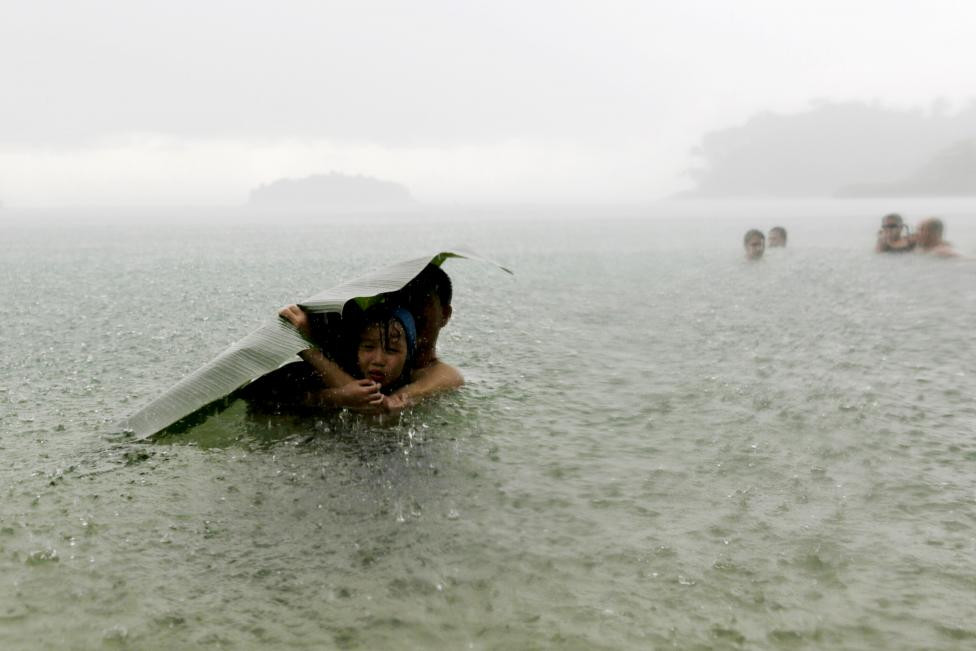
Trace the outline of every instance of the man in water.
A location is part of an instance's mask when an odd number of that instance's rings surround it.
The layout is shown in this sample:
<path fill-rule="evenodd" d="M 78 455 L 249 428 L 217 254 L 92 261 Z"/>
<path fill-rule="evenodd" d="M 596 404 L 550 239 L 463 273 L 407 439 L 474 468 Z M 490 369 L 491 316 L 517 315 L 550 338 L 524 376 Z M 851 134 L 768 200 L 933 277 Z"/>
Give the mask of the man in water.
<path fill-rule="evenodd" d="M 458 388 L 465 383 L 460 371 L 437 358 L 436 345 L 440 330 L 447 324 L 452 314 L 452 288 L 449 276 L 437 265 L 429 264 L 392 299 L 403 304 L 415 317 L 417 337 L 411 382 L 388 396 L 383 395 L 378 384 L 368 379 L 356 380 L 318 348 L 310 348 L 299 355 L 319 373 L 327 388 L 317 394 L 317 401 L 324 406 L 343 407 L 373 413 L 396 413 L 429 396 Z M 295 304 L 280 310 L 279 315 L 293 324 L 307 339 L 311 333 L 308 315 Z"/>
<path fill-rule="evenodd" d="M 875 250 L 877 252 L 901 253 L 911 251 L 915 246 L 915 241 L 907 232 L 902 217 L 894 212 L 883 217 L 881 228 L 878 234 Z"/>
<path fill-rule="evenodd" d="M 743 239 L 744 248 L 747 260 L 757 260 L 762 258 L 765 248 L 765 236 L 761 231 L 754 229 L 747 231 Z"/>
<path fill-rule="evenodd" d="M 940 219 L 936 218 L 928 218 L 919 223 L 916 233 L 915 240 L 919 251 L 941 257 L 957 257 L 958 253 L 954 250 L 950 244 L 943 239 L 944 225 Z"/>
<path fill-rule="evenodd" d="M 770 229 L 767 240 L 767 244 L 769 248 L 773 248 L 786 247 L 787 239 L 787 234 L 786 229 L 780 226 L 777 226 Z"/>

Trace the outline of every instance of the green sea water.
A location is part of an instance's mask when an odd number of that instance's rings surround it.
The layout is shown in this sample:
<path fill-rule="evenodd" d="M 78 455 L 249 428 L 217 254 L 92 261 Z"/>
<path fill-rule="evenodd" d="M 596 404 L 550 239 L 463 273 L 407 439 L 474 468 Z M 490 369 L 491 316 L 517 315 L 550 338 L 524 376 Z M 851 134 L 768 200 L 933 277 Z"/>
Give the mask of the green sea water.
<path fill-rule="evenodd" d="M 126 216 L 18 215 L 0 223 L 0 647 L 14 649 L 409 648 L 973 648 L 976 634 L 976 261 L 874 255 L 870 249 L 885 205 L 796 203 L 782 206 L 678 203 L 646 208 L 469 209 L 453 214 L 273 220 L 247 214 Z M 456 394 L 422 405 L 388 428 L 348 415 L 251 419 L 238 405 L 194 430 L 156 443 L 132 443 L 116 432 L 122 418 L 275 314 L 277 307 L 391 262 L 447 248 L 462 243 L 514 270 L 514 277 L 473 261 L 448 261 L 455 288 L 455 316 L 441 334 L 440 355 L 463 370 L 468 384 Z M 742 258 L 741 233 L 779 223 L 789 228 L 789 245 L 752 264 Z M 947 237 L 964 253 L 976 257 L 976 207 L 962 202 L 946 209 Z"/>

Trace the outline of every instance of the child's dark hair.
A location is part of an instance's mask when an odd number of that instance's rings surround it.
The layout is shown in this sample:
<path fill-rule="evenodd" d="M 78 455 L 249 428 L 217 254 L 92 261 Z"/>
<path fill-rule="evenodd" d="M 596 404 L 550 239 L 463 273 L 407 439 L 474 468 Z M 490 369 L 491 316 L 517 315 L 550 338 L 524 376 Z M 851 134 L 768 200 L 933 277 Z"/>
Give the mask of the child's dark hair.
<path fill-rule="evenodd" d="M 405 337 L 404 343 L 407 349 L 407 356 L 401 376 L 392 388 L 396 388 L 409 382 L 416 345 L 416 326 L 412 315 L 406 308 L 390 303 L 382 303 L 372 306 L 364 311 L 353 302 L 344 309 L 343 322 L 343 341 L 341 359 L 335 360 L 356 378 L 362 375 L 358 365 L 358 348 L 363 332 L 373 326 L 378 326 L 381 345 L 386 347 L 391 336 L 391 329 L 394 323 L 399 323 L 403 329 Z"/>

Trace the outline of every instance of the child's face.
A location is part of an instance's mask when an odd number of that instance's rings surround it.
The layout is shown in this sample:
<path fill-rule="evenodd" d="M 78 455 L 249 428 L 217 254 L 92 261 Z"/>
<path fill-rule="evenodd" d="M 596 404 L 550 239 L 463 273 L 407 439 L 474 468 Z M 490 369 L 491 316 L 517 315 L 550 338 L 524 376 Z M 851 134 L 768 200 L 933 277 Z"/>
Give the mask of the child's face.
<path fill-rule="evenodd" d="M 363 330 L 357 352 L 358 367 L 365 377 L 374 381 L 385 387 L 397 381 L 401 377 L 407 356 L 407 346 L 405 334 L 402 325 L 396 321 L 390 321 L 388 328 L 383 324 L 372 324 Z M 386 336 L 382 337 L 384 328 Z"/>

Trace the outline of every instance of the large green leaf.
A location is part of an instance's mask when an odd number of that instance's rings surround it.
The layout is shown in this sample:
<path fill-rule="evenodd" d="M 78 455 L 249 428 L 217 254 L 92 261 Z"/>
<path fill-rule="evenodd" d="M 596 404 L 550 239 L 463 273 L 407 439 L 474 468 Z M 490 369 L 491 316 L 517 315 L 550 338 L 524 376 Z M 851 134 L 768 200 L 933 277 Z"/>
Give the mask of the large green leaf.
<path fill-rule="evenodd" d="M 213 360 L 185 377 L 165 392 L 120 423 L 121 429 L 139 439 L 147 438 L 176 422 L 198 415 L 205 416 L 223 409 L 228 402 L 225 398 L 240 387 L 292 360 L 310 345 L 290 323 L 280 318 L 275 318 L 225 350 Z M 427 264 L 441 265 L 446 260 L 454 257 L 490 261 L 465 249 L 457 249 L 399 263 L 325 290 L 297 304 L 310 313 L 340 312 L 347 301 L 356 299 L 366 305 L 378 295 L 399 290 L 423 270 Z"/>

